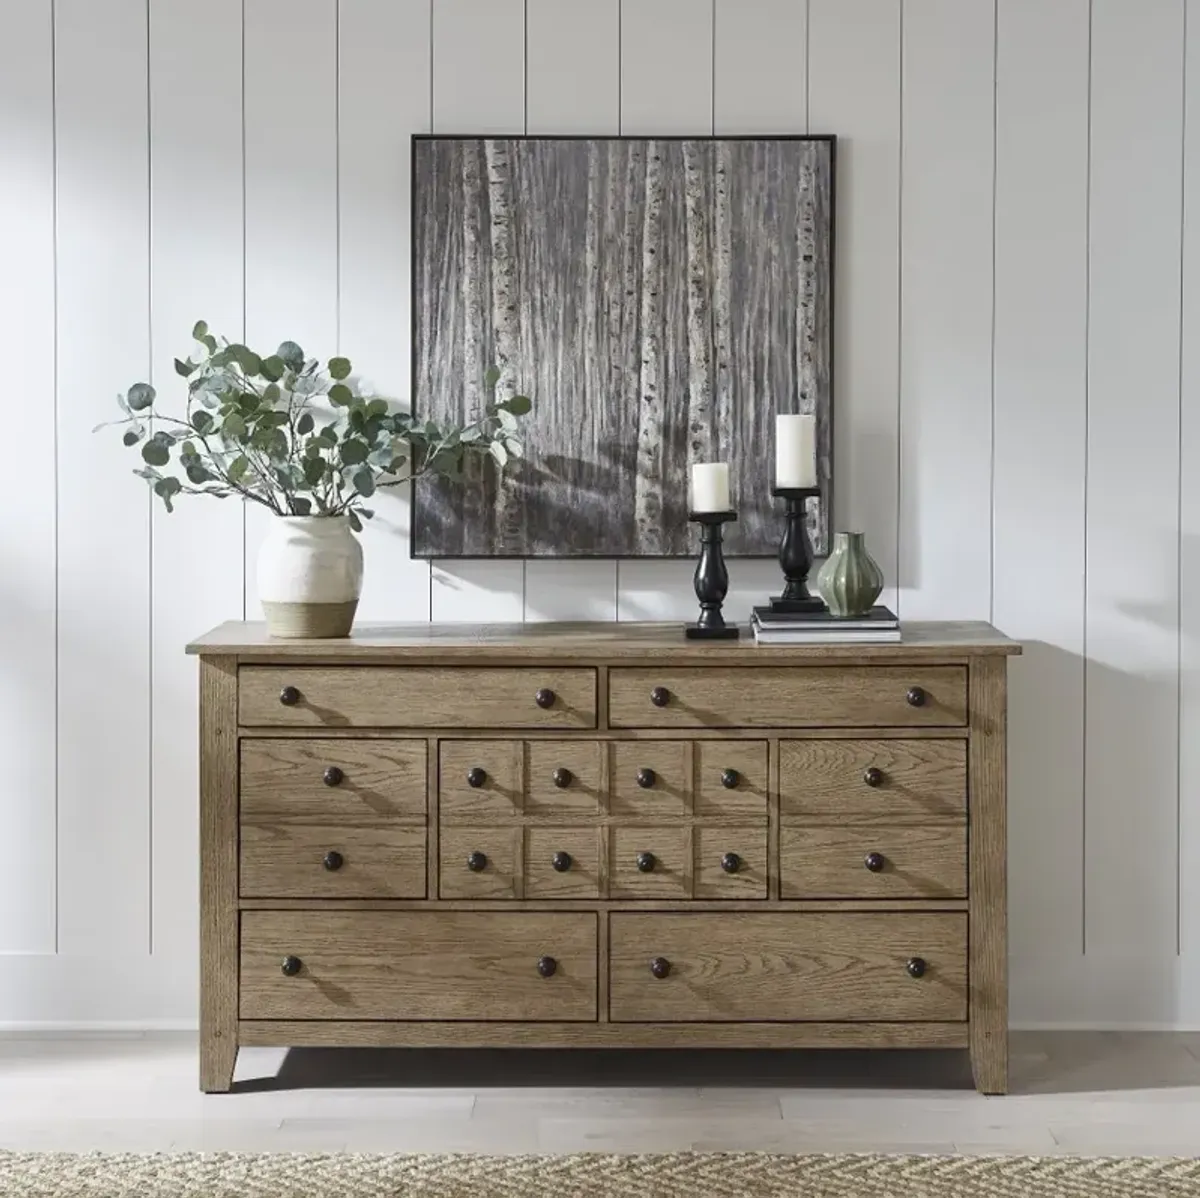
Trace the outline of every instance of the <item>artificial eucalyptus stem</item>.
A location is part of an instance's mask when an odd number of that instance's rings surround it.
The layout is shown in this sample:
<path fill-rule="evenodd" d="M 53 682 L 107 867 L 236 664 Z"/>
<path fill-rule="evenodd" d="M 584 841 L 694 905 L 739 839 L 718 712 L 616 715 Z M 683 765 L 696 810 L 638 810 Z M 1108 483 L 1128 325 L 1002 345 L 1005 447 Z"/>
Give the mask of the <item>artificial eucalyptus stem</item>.
<path fill-rule="evenodd" d="M 148 383 L 136 383 L 119 400 L 124 445 L 140 445 L 144 466 L 134 472 L 145 479 L 170 511 L 179 494 L 237 495 L 280 515 L 347 516 L 356 529 L 374 513 L 362 503 L 382 487 L 395 487 L 428 475 L 461 479 L 466 456 L 490 456 L 500 468 L 522 453 L 517 420 L 531 409 L 529 398 L 517 396 L 498 402 L 493 398 L 500 372 L 491 368 L 483 381 L 492 398 L 478 418 L 464 426 L 419 422 L 384 398 L 360 394 L 349 359 L 334 356 L 322 367 L 288 340 L 264 358 L 246 346 L 213 336 L 201 320 L 192 332 L 199 349 L 174 365 L 188 387 L 184 419 L 155 410 L 156 392 Z M 174 464 L 184 476 L 163 469 Z"/>

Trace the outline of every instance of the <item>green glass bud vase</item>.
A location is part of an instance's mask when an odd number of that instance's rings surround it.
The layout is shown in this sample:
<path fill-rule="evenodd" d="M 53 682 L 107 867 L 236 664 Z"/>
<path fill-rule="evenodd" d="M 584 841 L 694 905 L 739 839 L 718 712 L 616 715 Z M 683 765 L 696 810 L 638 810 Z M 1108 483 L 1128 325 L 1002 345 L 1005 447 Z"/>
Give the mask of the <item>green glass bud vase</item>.
<path fill-rule="evenodd" d="M 865 615 L 873 607 L 883 588 L 884 580 L 882 571 L 866 550 L 862 532 L 836 532 L 834 536 L 833 549 L 817 574 L 815 587 L 834 617 L 853 617 Z"/>

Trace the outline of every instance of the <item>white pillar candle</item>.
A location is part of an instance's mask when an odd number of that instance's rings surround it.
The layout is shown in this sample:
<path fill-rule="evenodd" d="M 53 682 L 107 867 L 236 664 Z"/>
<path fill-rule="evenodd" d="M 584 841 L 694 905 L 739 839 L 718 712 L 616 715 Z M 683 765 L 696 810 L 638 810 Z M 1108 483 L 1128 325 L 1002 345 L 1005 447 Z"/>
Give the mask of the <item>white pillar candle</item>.
<path fill-rule="evenodd" d="M 690 509 L 694 512 L 720 512 L 730 510 L 729 469 L 727 463 L 698 463 L 691 466 L 692 498 Z"/>
<path fill-rule="evenodd" d="M 816 420 L 813 414 L 778 414 L 776 418 L 776 446 L 775 487 L 780 488 L 812 488 L 817 486 L 816 459 Z"/>

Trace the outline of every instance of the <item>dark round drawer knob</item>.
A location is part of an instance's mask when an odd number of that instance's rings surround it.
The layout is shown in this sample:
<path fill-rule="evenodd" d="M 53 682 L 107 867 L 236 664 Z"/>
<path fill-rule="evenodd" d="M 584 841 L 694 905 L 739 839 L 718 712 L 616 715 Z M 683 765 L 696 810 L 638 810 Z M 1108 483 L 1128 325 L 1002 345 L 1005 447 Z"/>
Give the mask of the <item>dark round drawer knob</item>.
<path fill-rule="evenodd" d="M 739 855 L 734 852 L 726 852 L 721 859 L 721 867 L 725 873 L 736 874 L 741 869 L 742 861 Z"/>
<path fill-rule="evenodd" d="M 284 956 L 281 966 L 281 972 L 286 976 L 296 976 L 302 970 L 302 962 L 300 958 L 292 955 Z"/>
<path fill-rule="evenodd" d="M 326 852 L 323 858 L 323 864 L 325 869 L 329 871 L 337 871 L 344 865 L 344 859 L 342 854 L 334 849 Z"/>
<path fill-rule="evenodd" d="M 881 786 L 884 780 L 884 774 L 878 767 L 872 766 L 865 770 L 863 776 L 863 780 L 866 785 L 873 788 Z"/>
<path fill-rule="evenodd" d="M 570 870 L 573 860 L 570 854 L 564 851 L 556 851 L 552 858 L 552 867 L 557 872 L 566 872 Z"/>
<path fill-rule="evenodd" d="M 552 774 L 554 785 L 558 788 L 566 788 L 570 786 L 573 779 L 572 771 L 564 767 L 557 767 Z"/>
<path fill-rule="evenodd" d="M 282 688 L 279 695 L 279 699 L 280 703 L 286 706 L 294 706 L 300 701 L 301 695 L 299 690 L 295 686 L 287 685 Z"/>
<path fill-rule="evenodd" d="M 880 872 L 884 869 L 885 863 L 885 858 L 881 853 L 873 851 L 866 854 L 864 861 L 864 865 L 868 871 L 876 873 Z"/>
<path fill-rule="evenodd" d="M 484 871 L 488 863 L 488 858 L 483 852 L 476 850 L 468 855 L 467 862 L 467 866 L 470 871 L 478 873 Z"/>
<path fill-rule="evenodd" d="M 654 957 L 650 963 L 650 969 L 653 976 L 657 979 L 664 979 L 669 975 L 671 967 L 669 960 L 663 957 Z"/>
<path fill-rule="evenodd" d="M 737 787 L 740 781 L 740 776 L 738 771 L 734 769 L 725 769 L 722 773 L 721 778 L 722 786 L 728 789 L 733 789 Z"/>
<path fill-rule="evenodd" d="M 342 769 L 335 765 L 331 765 L 324 770 L 323 777 L 324 784 L 330 787 L 335 787 L 341 784 L 344 780 L 344 773 Z"/>
<path fill-rule="evenodd" d="M 906 969 L 910 976 L 914 978 L 921 978 L 927 971 L 927 962 L 922 957 L 913 957 L 908 960 L 906 964 Z"/>
<path fill-rule="evenodd" d="M 906 700 L 908 704 L 914 707 L 921 707 L 925 705 L 927 700 L 927 694 L 925 690 L 917 685 L 909 688 L 906 694 Z"/>
<path fill-rule="evenodd" d="M 555 704 L 556 700 L 555 692 L 549 688 L 539 688 L 535 695 L 535 701 L 538 706 L 543 709 L 549 709 Z"/>
<path fill-rule="evenodd" d="M 475 788 L 479 788 L 483 786 L 487 779 L 486 771 L 482 768 L 477 766 L 471 768 L 467 774 L 467 782 L 470 787 Z"/>
<path fill-rule="evenodd" d="M 636 779 L 638 786 L 642 788 L 651 788 L 656 784 L 657 776 L 654 770 L 649 768 L 642 768 L 637 771 Z"/>
<path fill-rule="evenodd" d="M 636 866 L 639 872 L 647 873 L 651 872 L 655 869 L 657 862 L 655 855 L 650 852 L 640 852 L 636 858 Z"/>
<path fill-rule="evenodd" d="M 544 978 L 552 977 L 557 971 L 557 960 L 551 956 L 541 956 L 537 963 L 537 970 L 540 976 Z"/>
<path fill-rule="evenodd" d="M 652 704 L 657 707 L 662 708 L 667 706 L 670 700 L 670 692 L 666 687 L 660 686 L 656 686 L 652 689 L 650 697 Z"/>

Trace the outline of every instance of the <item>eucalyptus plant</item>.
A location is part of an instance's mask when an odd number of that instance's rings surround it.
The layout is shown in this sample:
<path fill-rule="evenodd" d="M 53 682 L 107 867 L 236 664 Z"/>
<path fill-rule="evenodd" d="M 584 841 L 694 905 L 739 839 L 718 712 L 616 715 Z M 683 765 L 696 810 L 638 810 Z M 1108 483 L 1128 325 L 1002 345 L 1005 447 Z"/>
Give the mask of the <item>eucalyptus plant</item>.
<path fill-rule="evenodd" d="M 357 532 L 374 511 L 362 505 L 381 488 L 391 488 L 427 475 L 460 478 L 467 456 L 491 456 L 499 469 L 522 453 L 517 420 L 532 408 L 528 397 L 494 398 L 500 371 L 490 368 L 484 380 L 491 399 L 472 423 L 459 425 L 417 419 L 380 397 L 360 394 L 349 358 L 332 357 L 322 366 L 293 341 L 284 341 L 274 353 L 263 357 L 245 345 L 215 337 L 202 320 L 192 329 L 197 350 L 174 363 L 177 374 L 187 380 L 187 402 L 183 417 L 158 410 L 156 389 L 146 383 L 136 383 L 117 400 L 124 417 L 111 423 L 124 428 L 123 444 L 140 447 L 143 466 L 136 471 L 172 511 L 174 498 L 181 494 L 240 496 L 282 516 L 346 516 Z"/>

